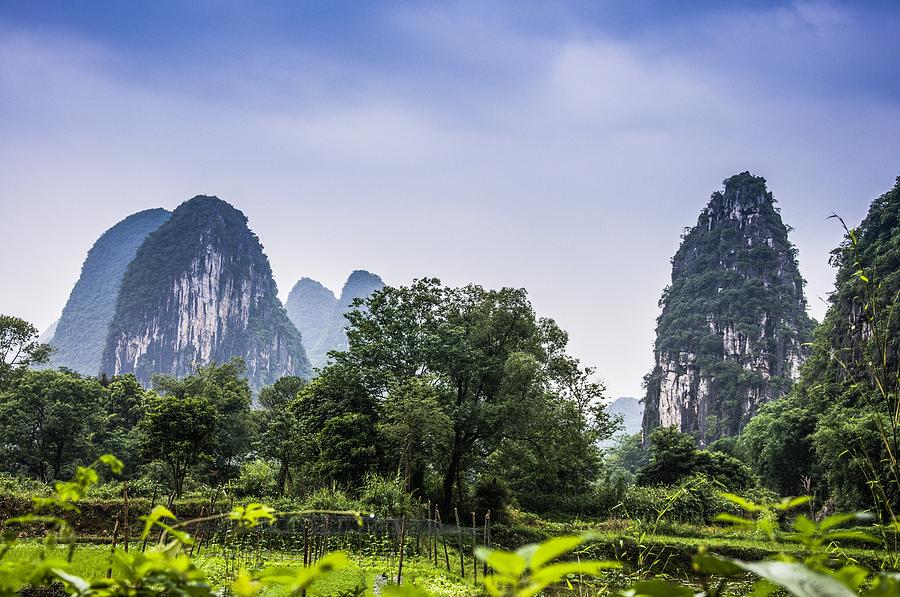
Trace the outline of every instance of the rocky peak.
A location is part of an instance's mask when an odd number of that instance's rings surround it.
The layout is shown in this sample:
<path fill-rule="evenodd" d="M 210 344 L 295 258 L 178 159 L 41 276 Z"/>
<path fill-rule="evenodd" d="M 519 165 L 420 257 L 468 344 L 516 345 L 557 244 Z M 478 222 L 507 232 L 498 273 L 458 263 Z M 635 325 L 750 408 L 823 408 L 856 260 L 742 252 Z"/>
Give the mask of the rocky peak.
<path fill-rule="evenodd" d="M 795 251 L 764 179 L 745 172 L 724 180 L 724 191 L 714 192 L 694 227 L 686 233 L 672 261 L 672 281 L 660 300 L 662 311 L 657 322 L 654 369 L 646 378 L 647 389 L 643 424 L 645 432 L 659 425 L 679 427 L 682 431 L 696 434 L 701 443 L 739 432 L 761 403 L 783 395 L 796 377 L 805 354 L 802 344 L 811 338 L 812 323 L 808 316 Z"/>
<path fill-rule="evenodd" d="M 341 296 L 339 300 L 342 307 L 349 307 L 353 300 L 366 298 L 376 291 L 382 289 L 385 285 L 382 279 L 377 275 L 364 270 L 355 270 L 349 276 L 342 289 Z"/>
<path fill-rule="evenodd" d="M 248 228 L 246 215 L 218 197 L 199 195 L 179 206 L 168 221 L 147 238 L 128 267 L 123 279 L 103 358 L 103 370 L 109 374 L 134 373 L 145 384 L 154 372 L 183 376 L 210 362 L 224 362 L 235 356 L 244 359 L 251 384 L 256 389 L 286 374 L 309 375 L 310 370 L 300 337 L 277 298 L 277 290 L 268 260 L 256 235 Z"/>
<path fill-rule="evenodd" d="M 313 367 L 323 368 L 328 362 L 327 352 L 337 350 L 346 350 L 348 345 L 345 330 L 347 322 L 344 316 L 350 309 L 354 299 L 365 299 L 385 286 L 380 277 L 365 270 L 355 270 L 349 276 L 342 289 L 340 298 L 335 298 L 334 294 L 317 281 L 306 278 L 302 278 L 296 283 L 289 296 L 286 304 L 288 315 L 303 335 L 305 347 Z"/>

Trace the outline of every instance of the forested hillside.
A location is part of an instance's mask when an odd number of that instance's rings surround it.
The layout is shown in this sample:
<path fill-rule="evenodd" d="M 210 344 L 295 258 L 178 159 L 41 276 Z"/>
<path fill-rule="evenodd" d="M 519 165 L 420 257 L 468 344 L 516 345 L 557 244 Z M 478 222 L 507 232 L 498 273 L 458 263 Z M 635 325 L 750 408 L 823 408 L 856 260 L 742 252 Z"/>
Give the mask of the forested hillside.
<path fill-rule="evenodd" d="M 900 498 L 897 460 L 900 432 L 900 361 L 900 187 L 900 178 L 892 189 L 872 202 L 868 214 L 859 227 L 849 230 L 845 242 L 832 253 L 832 263 L 838 268 L 835 291 L 829 298 L 830 306 L 824 321 L 817 329 L 812 354 L 791 394 L 763 408 L 747 427 L 741 439 L 750 462 L 770 487 L 784 494 L 815 492 L 819 495 L 833 497 L 843 508 L 890 504 L 896 513 Z"/>
<path fill-rule="evenodd" d="M 81 275 L 73 288 L 52 336 L 48 341 L 58 350 L 51 361 L 54 366 L 65 367 L 84 374 L 95 375 L 100 372 L 103 352 L 110 323 L 114 316 L 119 289 L 126 269 L 147 236 L 169 219 L 171 213 L 164 209 L 150 209 L 133 214 L 116 224 L 99 237 L 88 253 L 81 270 Z"/>
<path fill-rule="evenodd" d="M 785 395 L 796 377 L 806 353 L 804 346 L 811 338 L 813 323 L 807 315 L 804 284 L 798 268 L 795 249 L 764 179 L 744 172 L 724 180 L 724 191 L 715 191 L 695 226 L 686 232 L 672 262 L 671 284 L 662 292 L 655 347 L 655 366 L 645 380 L 647 389 L 643 423 L 645 435 L 658 426 L 671 426 L 696 435 L 701 443 L 707 444 L 722 436 L 736 436 L 762 404 Z"/>

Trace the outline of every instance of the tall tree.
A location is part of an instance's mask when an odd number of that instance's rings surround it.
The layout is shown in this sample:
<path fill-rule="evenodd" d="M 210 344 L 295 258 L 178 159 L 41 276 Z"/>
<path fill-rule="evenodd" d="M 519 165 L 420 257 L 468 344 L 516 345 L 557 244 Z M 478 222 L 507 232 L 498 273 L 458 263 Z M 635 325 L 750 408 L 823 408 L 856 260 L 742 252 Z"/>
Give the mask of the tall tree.
<path fill-rule="evenodd" d="M 32 324 L 18 317 L 0 314 L 0 385 L 5 381 L 13 370 L 47 362 L 52 354 L 53 348 L 49 345 L 38 342 L 39 331 Z"/>
<path fill-rule="evenodd" d="M 401 388 L 412 379 L 425 377 L 436 389 L 435 396 L 450 423 L 448 447 L 441 471 L 442 497 L 445 509 L 451 506 L 454 486 L 461 492 L 463 467 L 478 454 L 494 451 L 503 440 L 528 432 L 527 418 L 533 415 L 531 404 L 542 391 L 546 390 L 567 338 L 552 321 L 538 319 L 523 289 L 486 290 L 476 284 L 458 288 L 444 287 L 437 279 L 421 279 L 406 287 L 386 288 L 364 301 L 365 308 L 352 311 L 347 315 L 349 351 L 335 355 L 337 365 L 356 371 L 368 391 L 384 400 L 394 388 Z"/>
<path fill-rule="evenodd" d="M 295 401 L 307 382 L 302 378 L 294 376 L 284 376 L 271 385 L 261 389 L 259 396 L 259 403 L 262 408 L 259 424 L 260 429 L 257 450 L 261 455 L 277 462 L 278 470 L 276 481 L 276 494 L 279 498 L 284 494 L 286 486 L 290 481 L 290 466 L 299 460 L 297 436 L 299 432 L 299 423 L 291 404 Z"/>
<path fill-rule="evenodd" d="M 4 449 L 0 450 L 6 469 L 14 471 L 21 470 L 45 482 L 60 478 L 73 466 L 91 459 L 94 437 L 103 427 L 102 412 L 104 389 L 95 378 L 84 378 L 73 372 L 50 370 L 26 370 L 10 379 L 5 389 L 0 392 L 0 432 Z"/>
<path fill-rule="evenodd" d="M 182 495 L 185 479 L 189 471 L 206 457 L 212 458 L 214 448 L 214 437 L 218 417 L 215 405 L 205 396 L 168 394 L 161 396 L 154 395 L 148 401 L 144 417 L 139 424 L 142 434 L 141 450 L 144 457 L 164 463 L 170 474 L 172 482 L 172 489 L 176 498 Z"/>
<path fill-rule="evenodd" d="M 216 423 L 212 431 L 212 474 L 214 482 L 224 482 L 238 473 L 239 459 L 251 450 L 252 430 L 250 409 L 252 396 L 248 380 L 245 376 L 245 364 L 239 357 L 220 365 L 213 363 L 199 368 L 195 373 L 182 378 L 161 375 L 153 376 L 154 389 L 165 395 L 183 398 L 190 397 L 201 397 L 208 401 L 216 411 Z"/>

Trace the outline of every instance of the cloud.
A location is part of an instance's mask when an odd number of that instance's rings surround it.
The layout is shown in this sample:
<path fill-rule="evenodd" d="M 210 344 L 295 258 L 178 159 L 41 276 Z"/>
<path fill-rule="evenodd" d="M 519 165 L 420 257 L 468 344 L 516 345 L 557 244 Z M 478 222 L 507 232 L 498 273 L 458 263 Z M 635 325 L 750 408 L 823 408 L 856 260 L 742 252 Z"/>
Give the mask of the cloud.
<path fill-rule="evenodd" d="M 397 284 L 422 275 L 440 275 L 449 283 L 526 286 L 541 314 L 555 316 L 571 333 L 574 351 L 603 372 L 614 395 L 640 394 L 640 379 L 650 366 L 656 303 L 680 235 L 724 177 L 747 168 L 768 177 L 801 251 L 801 264 L 814 296 L 827 293 L 833 278 L 824 258 L 841 235 L 824 218 L 835 209 L 853 221 L 896 174 L 900 116 L 890 85 L 874 91 L 870 79 L 897 62 L 884 59 L 874 75 L 852 76 L 845 48 L 855 60 L 877 51 L 860 49 L 871 27 L 842 5 L 802 3 L 758 11 L 719 11 L 623 32 L 536 4 L 517 12 L 492 4 L 391 8 L 371 25 L 380 45 L 373 49 L 358 39 L 338 53 L 261 31 L 255 42 L 222 29 L 223 59 L 211 48 L 184 53 L 183 60 L 147 66 L 111 40 L 9 23 L 0 30 L 0 114 L 6 133 L 0 140 L 0 204 L 16 225 L 4 233 L 24 257 L 0 262 L 0 277 L 17 282 L 14 292 L 4 294 L 0 311 L 19 313 L 44 325 L 55 319 L 78 273 L 84 254 L 102 231 L 132 211 L 158 205 L 170 207 L 197 193 L 216 193 L 245 211 L 264 244 L 283 292 L 304 274 L 337 288 L 350 270 L 365 266 Z"/>

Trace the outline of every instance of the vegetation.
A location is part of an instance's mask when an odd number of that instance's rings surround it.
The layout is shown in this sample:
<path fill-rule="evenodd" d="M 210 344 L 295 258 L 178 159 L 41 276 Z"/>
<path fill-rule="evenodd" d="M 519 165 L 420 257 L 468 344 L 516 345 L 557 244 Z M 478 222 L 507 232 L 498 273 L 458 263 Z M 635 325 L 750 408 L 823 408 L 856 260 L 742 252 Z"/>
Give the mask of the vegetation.
<path fill-rule="evenodd" d="M 723 436 L 736 436 L 755 412 L 757 403 L 782 397 L 790 387 L 793 363 L 804 356 L 803 344 L 809 341 L 814 325 L 806 313 L 806 302 L 794 247 L 764 179 L 745 172 L 724 180 L 725 191 L 714 193 L 695 226 L 686 232 L 672 262 L 672 281 L 659 300 L 662 311 L 658 319 L 654 370 L 646 377 L 647 393 L 644 415 L 644 434 L 657 426 L 674 422 L 660 420 L 661 392 L 667 391 L 662 377 L 668 373 L 682 378 L 680 389 L 669 399 L 685 405 L 679 423 L 682 431 L 693 433 L 705 445 Z"/>
<path fill-rule="evenodd" d="M 50 342 L 58 349 L 53 360 L 54 366 L 67 368 L 84 374 L 95 375 L 101 371 L 101 361 L 110 323 L 114 316 L 119 288 L 129 263 L 133 260 L 138 249 L 148 235 L 161 226 L 172 215 L 167 210 L 159 208 L 146 210 L 130 215 L 102 234 L 90 249 L 82 267 L 81 274 L 70 294 Z"/>
<path fill-rule="evenodd" d="M 768 405 L 750 423 L 739 441 L 747 459 L 768 486 L 783 494 L 804 492 L 817 495 L 832 508 L 854 508 L 877 507 L 890 518 L 900 505 L 900 479 L 897 462 L 900 432 L 898 341 L 900 331 L 897 310 L 900 287 L 900 179 L 893 189 L 875 201 L 859 229 L 848 229 L 845 243 L 833 252 L 833 262 L 838 268 L 835 293 L 830 298 L 831 306 L 816 334 L 813 350 L 793 391 L 784 399 Z"/>

